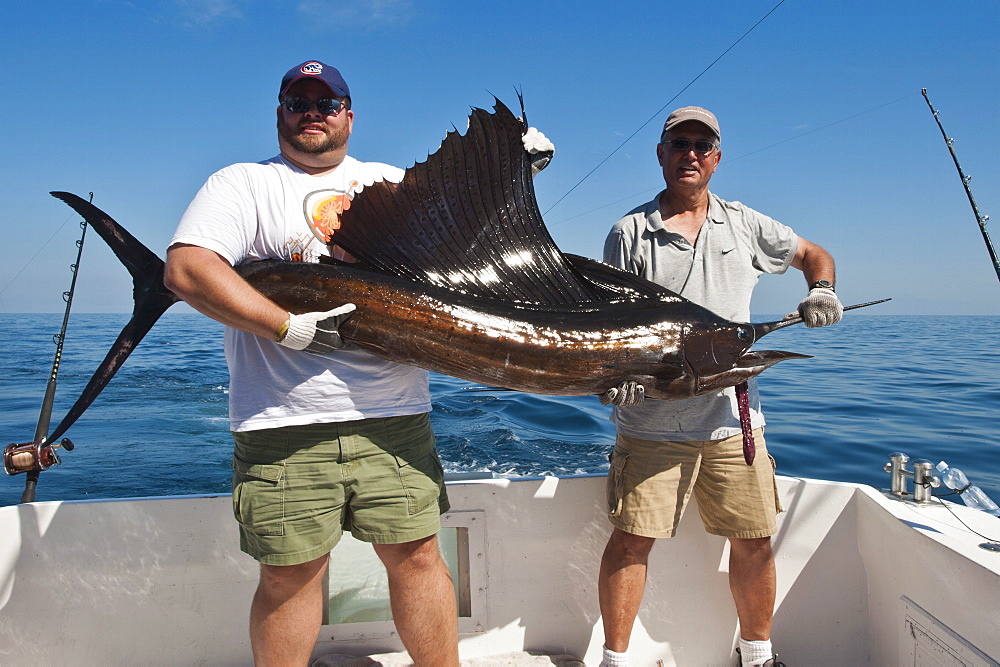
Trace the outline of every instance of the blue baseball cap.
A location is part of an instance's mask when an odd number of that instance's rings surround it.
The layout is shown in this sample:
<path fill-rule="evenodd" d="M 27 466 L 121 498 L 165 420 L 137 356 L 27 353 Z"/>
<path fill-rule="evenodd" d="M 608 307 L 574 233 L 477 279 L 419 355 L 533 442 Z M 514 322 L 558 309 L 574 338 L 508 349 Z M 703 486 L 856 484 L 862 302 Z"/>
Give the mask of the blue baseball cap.
<path fill-rule="evenodd" d="M 314 78 L 323 82 L 335 96 L 343 98 L 350 97 L 350 92 L 347 84 L 338 70 L 319 61 L 310 60 L 290 69 L 283 77 L 279 91 L 278 99 L 281 100 L 291 85 L 300 80 L 308 78 Z"/>

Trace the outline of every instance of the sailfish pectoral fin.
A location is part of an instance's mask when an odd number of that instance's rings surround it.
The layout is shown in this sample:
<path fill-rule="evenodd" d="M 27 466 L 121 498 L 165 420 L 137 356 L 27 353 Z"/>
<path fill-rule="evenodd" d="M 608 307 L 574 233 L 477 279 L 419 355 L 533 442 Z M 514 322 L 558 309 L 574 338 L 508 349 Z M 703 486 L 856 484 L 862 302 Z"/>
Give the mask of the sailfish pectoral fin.
<path fill-rule="evenodd" d="M 782 361 L 790 359 L 803 359 L 812 358 L 811 356 L 797 353 L 778 351 L 753 351 L 742 354 L 733 368 L 720 372 L 698 376 L 694 394 L 699 395 L 735 386 L 756 376 L 768 368 Z"/>
<path fill-rule="evenodd" d="M 790 359 L 804 359 L 813 358 L 812 355 L 781 351 L 752 351 L 743 354 L 737 361 L 736 368 L 756 368 L 760 367 L 762 370 L 782 361 Z"/>
<path fill-rule="evenodd" d="M 93 402 L 135 348 L 163 313 L 180 299 L 163 285 L 164 262 L 104 212 L 89 202 L 73 194 L 64 192 L 51 192 L 53 196 L 62 200 L 79 213 L 108 244 L 133 277 L 133 297 L 134 303 L 132 317 L 122 330 L 106 356 L 75 403 L 47 440 L 51 442 L 61 436 Z"/>

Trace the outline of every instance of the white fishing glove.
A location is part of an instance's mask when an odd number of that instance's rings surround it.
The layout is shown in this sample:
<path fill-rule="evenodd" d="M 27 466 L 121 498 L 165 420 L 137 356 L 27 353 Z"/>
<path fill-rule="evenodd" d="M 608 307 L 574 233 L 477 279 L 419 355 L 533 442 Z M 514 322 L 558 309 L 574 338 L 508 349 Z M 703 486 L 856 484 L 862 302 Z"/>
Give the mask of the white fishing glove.
<path fill-rule="evenodd" d="M 843 313 L 843 306 L 833 290 L 825 288 L 818 287 L 810 290 L 807 296 L 798 306 L 796 313 L 790 313 L 786 318 L 800 315 L 807 327 L 820 327 L 835 324 L 841 320 Z"/>
<path fill-rule="evenodd" d="M 547 166 L 554 154 L 555 148 L 553 143 L 542 133 L 533 127 L 529 127 L 522 137 L 522 141 L 525 151 L 531 155 L 531 171 L 533 177 Z"/>
<path fill-rule="evenodd" d="M 290 313 L 286 332 L 277 342 L 281 345 L 292 349 L 318 353 L 327 353 L 344 346 L 344 342 L 338 332 L 338 327 L 353 313 L 356 308 L 355 304 L 349 303 L 325 312 L 312 312 L 298 315 Z"/>
<path fill-rule="evenodd" d="M 612 404 L 618 407 L 625 407 L 636 406 L 640 404 L 644 401 L 644 386 L 634 381 L 625 381 L 617 387 L 608 390 L 599 396 L 600 402 L 604 405 Z"/>

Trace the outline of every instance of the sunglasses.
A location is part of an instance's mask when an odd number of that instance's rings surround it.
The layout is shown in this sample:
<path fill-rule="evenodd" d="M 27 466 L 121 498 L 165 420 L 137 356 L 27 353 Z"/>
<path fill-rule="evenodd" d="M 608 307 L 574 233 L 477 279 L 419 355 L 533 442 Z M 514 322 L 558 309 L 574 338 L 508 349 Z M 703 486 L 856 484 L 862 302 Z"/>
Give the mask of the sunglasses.
<path fill-rule="evenodd" d="M 716 143 L 706 140 L 697 140 L 693 141 L 682 138 L 676 138 L 663 142 L 668 144 L 671 149 L 686 152 L 692 149 L 698 153 L 707 155 L 715 151 L 718 147 Z"/>
<path fill-rule="evenodd" d="M 325 98 L 314 101 L 303 97 L 291 97 L 283 100 L 282 105 L 291 113 L 305 113 L 315 104 L 319 113 L 325 115 L 334 115 L 340 112 L 346 105 L 345 101 L 333 98 Z"/>

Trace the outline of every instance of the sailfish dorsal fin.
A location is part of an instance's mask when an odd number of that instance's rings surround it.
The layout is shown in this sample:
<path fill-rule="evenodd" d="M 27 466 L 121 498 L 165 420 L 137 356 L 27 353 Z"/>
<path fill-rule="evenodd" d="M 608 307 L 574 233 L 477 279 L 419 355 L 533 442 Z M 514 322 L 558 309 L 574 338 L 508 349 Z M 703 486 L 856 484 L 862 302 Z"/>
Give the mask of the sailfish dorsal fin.
<path fill-rule="evenodd" d="M 599 301 L 622 296 L 586 279 L 560 251 L 546 229 L 534 195 L 529 159 L 521 140 L 526 125 L 497 99 L 494 114 L 475 107 L 470 117 L 468 131 L 463 135 L 456 130 L 449 132 L 438 151 L 407 169 L 401 183 L 377 182 L 364 188 L 343 215 L 333 241 L 369 269 L 475 296 L 526 304 L 557 305 Z"/>

